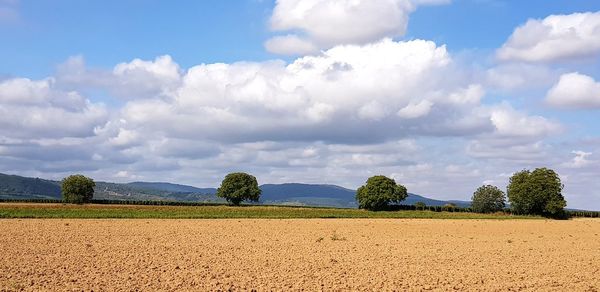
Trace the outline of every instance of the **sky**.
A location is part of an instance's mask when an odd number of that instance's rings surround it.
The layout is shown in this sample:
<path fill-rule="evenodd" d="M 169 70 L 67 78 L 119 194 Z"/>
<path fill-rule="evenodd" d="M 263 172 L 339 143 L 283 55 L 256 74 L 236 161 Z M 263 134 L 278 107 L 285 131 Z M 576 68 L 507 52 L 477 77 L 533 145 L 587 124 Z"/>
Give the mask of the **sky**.
<path fill-rule="evenodd" d="M 440 199 L 469 199 L 481 184 L 492 184 L 504 189 L 514 171 L 549 166 L 560 174 L 568 207 L 600 210 L 600 2 L 585 0 L 324 0 L 152 1 L 0 0 L 0 172 L 54 179 L 78 172 L 106 182 L 161 181 L 215 188 L 229 171 L 246 171 L 256 176 L 260 183 L 298 182 L 335 184 L 355 189 L 373 175 L 383 174 L 406 186 L 410 192 Z"/>

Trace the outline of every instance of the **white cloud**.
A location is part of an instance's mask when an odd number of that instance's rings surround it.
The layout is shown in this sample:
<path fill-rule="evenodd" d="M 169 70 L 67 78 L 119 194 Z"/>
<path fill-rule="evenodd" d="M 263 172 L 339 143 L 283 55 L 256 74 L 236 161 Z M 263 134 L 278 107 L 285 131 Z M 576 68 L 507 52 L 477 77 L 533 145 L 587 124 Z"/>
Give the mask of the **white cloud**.
<path fill-rule="evenodd" d="M 295 35 L 286 35 L 284 36 L 277 36 L 273 37 L 265 42 L 265 47 L 269 52 L 277 54 L 288 55 L 306 55 L 318 52 L 319 48 L 313 43 L 310 40 L 304 39 Z"/>
<path fill-rule="evenodd" d="M 266 42 L 267 49 L 272 52 L 284 54 L 298 55 L 315 52 L 318 48 L 327 49 L 340 44 L 364 44 L 376 41 L 386 37 L 397 37 L 405 34 L 409 15 L 419 5 L 445 4 L 450 1 L 430 0 L 413 1 L 407 0 L 278 0 L 270 20 L 271 29 L 275 31 L 299 31 L 299 34 L 289 34 L 285 36 L 277 36 Z"/>
<path fill-rule="evenodd" d="M 512 142 L 505 139 L 484 138 L 473 140 L 467 144 L 466 151 L 469 156 L 479 159 L 497 159 L 510 161 L 523 162 L 530 164 L 538 163 L 547 159 L 550 152 L 549 146 L 539 141 L 534 142 L 512 141 Z"/>
<path fill-rule="evenodd" d="M 142 138 L 137 132 L 120 128 L 118 132 L 117 136 L 110 138 L 109 141 L 110 144 L 119 147 L 130 147 L 134 145 L 139 142 L 140 138 Z"/>
<path fill-rule="evenodd" d="M 514 61 L 537 62 L 551 62 L 555 61 L 588 57 L 597 55 L 600 51 L 600 12 L 589 12 L 585 13 L 577 13 L 566 15 L 550 15 L 542 20 L 538 19 L 533 19 L 516 29 L 505 44 L 497 51 L 497 56 L 499 60 Z"/>
<path fill-rule="evenodd" d="M 167 55 L 157 57 L 151 61 L 147 61 L 139 59 L 135 59 L 129 62 L 116 64 L 112 71 L 90 70 L 86 67 L 83 56 L 77 56 L 71 57 L 64 63 L 59 66 L 56 81 L 65 87 L 83 90 L 88 90 L 95 87 L 104 89 L 108 91 L 114 96 L 126 100 L 133 99 L 163 97 L 172 94 L 172 91 L 179 87 L 181 82 L 181 70 L 178 64 L 173 61 L 171 57 Z"/>
<path fill-rule="evenodd" d="M 316 140 L 339 141 L 361 139 L 379 141 L 417 133 L 423 135 L 459 135 L 491 129 L 489 117 L 475 113 L 484 92 L 480 85 L 468 84 L 468 79 L 456 84 L 447 82 L 445 73 L 453 69 L 449 65 L 452 61 L 444 46 L 437 46 L 432 42 L 419 40 L 400 42 L 385 39 L 379 42 L 361 46 L 355 45 L 337 46 L 318 55 L 299 58 L 287 65 L 281 62 L 218 64 L 209 64 L 192 67 L 182 76 L 181 85 L 167 97 L 131 100 L 123 109 L 123 117 L 132 129 L 142 128 L 177 138 L 199 137 L 223 141 L 284 140 Z M 409 118 L 430 117 L 424 122 L 408 122 Z M 435 107 L 440 111 L 432 114 Z"/>
<path fill-rule="evenodd" d="M 575 156 L 571 161 L 565 164 L 566 167 L 573 168 L 580 168 L 585 167 L 590 165 L 594 161 L 592 161 L 587 158 L 593 154 L 591 152 L 577 151 L 572 151 L 572 152 Z"/>
<path fill-rule="evenodd" d="M 154 61 L 144 61 L 139 59 L 135 59 L 130 62 L 117 64 L 113 70 L 114 79 L 117 81 L 117 89 L 122 96 L 145 97 L 155 95 L 166 95 L 170 93 L 169 91 L 179 86 L 181 77 L 179 65 L 174 62 L 170 56 L 165 55 L 156 58 Z"/>
<path fill-rule="evenodd" d="M 127 171 L 121 170 L 114 174 L 114 178 L 120 180 L 125 179 L 129 181 L 137 179 L 138 178 L 140 178 L 134 174 L 132 174 Z"/>
<path fill-rule="evenodd" d="M 548 144 L 544 143 L 544 139 L 548 137 L 560 134 L 563 130 L 563 126 L 559 123 L 555 121 L 549 120 L 541 116 L 530 116 L 523 112 L 515 110 L 513 107 L 506 103 L 501 104 L 489 107 L 484 110 L 490 114 L 490 119 L 495 129 L 492 133 L 483 133 L 477 136 L 468 143 L 466 149 L 467 154 L 473 157 L 481 159 L 499 159 L 522 162 L 535 162 L 544 161 L 548 156 L 551 151 Z"/>
<path fill-rule="evenodd" d="M 471 84 L 467 88 L 459 90 L 458 92 L 452 93 L 449 97 L 449 101 L 453 103 L 462 104 L 479 104 L 480 100 L 486 94 L 482 86 L 477 84 Z"/>
<path fill-rule="evenodd" d="M 411 103 L 397 112 L 398 116 L 399 116 L 406 119 L 412 119 L 422 117 L 427 115 L 430 111 L 433 104 L 433 103 L 427 100 L 423 100 L 417 103 Z"/>
<path fill-rule="evenodd" d="M 557 80 L 560 74 L 557 70 L 553 70 L 547 66 L 540 64 L 516 63 L 505 63 L 485 70 L 483 84 L 489 89 L 497 90 L 503 92 L 512 92 L 527 89 L 542 89 L 544 90 L 551 86 L 555 80 Z"/>
<path fill-rule="evenodd" d="M 491 109 L 491 120 L 496 129 L 497 135 L 504 137 L 514 137 L 539 138 L 558 133 L 562 130 L 562 126 L 541 116 L 529 116 L 521 112 L 517 111 L 507 104 L 504 104 Z"/>
<path fill-rule="evenodd" d="M 36 81 L 24 78 L 7 79 L 0 82 L 0 130 L 0 136 L 17 138 L 70 137 L 79 137 L 92 136 L 95 127 L 103 125 L 108 120 L 108 114 L 104 105 L 91 102 L 81 96 L 76 92 L 67 92 L 55 89 L 53 78 Z"/>
<path fill-rule="evenodd" d="M 558 81 L 548 92 L 546 96 L 546 102 L 551 105 L 556 107 L 563 108 L 595 109 L 600 108 L 600 83 L 595 81 L 594 79 L 586 75 L 581 74 L 577 72 L 572 72 L 574 73 L 563 74 Z"/>
<path fill-rule="evenodd" d="M 35 81 L 25 78 L 7 79 L 0 84 L 0 97 L 3 103 L 20 104 L 36 104 L 44 101 L 48 95 L 50 90 L 50 86 L 53 81 L 54 80 L 50 79 Z"/>
<path fill-rule="evenodd" d="M 377 121 L 382 119 L 388 115 L 388 111 L 387 111 L 386 107 L 377 101 L 372 101 L 362 106 L 358 109 L 358 117 L 362 119 L 368 120 L 372 120 Z"/>

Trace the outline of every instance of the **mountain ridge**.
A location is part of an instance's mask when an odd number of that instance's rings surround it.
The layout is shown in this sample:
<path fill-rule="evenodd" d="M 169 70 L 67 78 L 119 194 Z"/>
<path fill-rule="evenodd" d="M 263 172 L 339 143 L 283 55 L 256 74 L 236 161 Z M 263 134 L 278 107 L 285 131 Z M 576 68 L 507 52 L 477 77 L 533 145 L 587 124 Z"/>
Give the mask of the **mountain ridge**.
<path fill-rule="evenodd" d="M 135 182 L 125 183 L 125 184 L 136 187 L 140 188 L 144 188 L 160 190 L 174 192 L 179 192 L 186 193 L 184 192 L 193 193 L 216 193 L 216 188 L 200 188 L 188 185 L 179 184 L 164 182 L 147 182 L 137 181 Z"/>
<path fill-rule="evenodd" d="M 147 182 L 139 181 L 127 183 L 117 183 L 97 181 L 95 191 L 94 198 L 99 199 L 122 200 L 163 200 L 203 202 L 225 202 L 222 198 L 216 197 L 216 188 L 200 188 L 187 185 L 164 182 Z M 267 204 L 317 206 L 356 208 L 355 190 L 331 184 L 283 183 L 281 184 L 266 184 L 260 185 L 262 192 L 260 203 Z M 0 173 L 0 199 L 61 199 L 60 182 L 58 181 L 4 174 Z M 415 194 L 409 193 L 407 198 L 401 204 L 412 204 L 420 202 L 433 206 L 451 203 L 464 207 L 468 206 L 471 202 L 455 200 L 450 201 L 433 199 Z"/>

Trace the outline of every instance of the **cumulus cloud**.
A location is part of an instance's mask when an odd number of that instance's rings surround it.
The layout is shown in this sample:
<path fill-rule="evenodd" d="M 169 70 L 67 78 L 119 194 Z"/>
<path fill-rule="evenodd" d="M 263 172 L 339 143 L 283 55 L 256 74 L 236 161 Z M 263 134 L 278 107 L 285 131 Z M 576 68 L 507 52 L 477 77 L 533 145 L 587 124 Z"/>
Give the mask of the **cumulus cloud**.
<path fill-rule="evenodd" d="M 524 162 L 537 162 L 547 158 L 550 152 L 549 145 L 543 142 L 545 138 L 559 134 L 564 130 L 560 123 L 545 118 L 541 116 L 532 116 L 520 111 L 516 110 L 506 102 L 484 109 L 489 115 L 495 130 L 490 133 L 483 133 L 474 138 L 467 144 L 466 151 L 471 157 L 490 159 L 499 159 Z"/>
<path fill-rule="evenodd" d="M 409 15 L 419 5 L 430 5 L 447 3 L 450 1 L 430 0 L 413 1 L 409 0 L 278 0 L 270 20 L 271 29 L 275 31 L 297 31 L 299 34 L 290 34 L 283 36 L 277 36 L 265 42 L 265 47 L 271 52 L 280 54 L 297 55 L 315 52 L 319 49 L 327 49 L 340 44 L 364 44 L 376 41 L 386 37 L 397 37 L 405 34 Z"/>
<path fill-rule="evenodd" d="M 507 42 L 497 51 L 497 58 L 506 61 L 549 62 L 594 56 L 600 53 L 600 12 L 589 12 L 585 13 L 577 13 L 566 15 L 551 15 L 543 19 L 533 19 L 528 21 L 523 25 L 518 27 L 509 38 Z"/>
<path fill-rule="evenodd" d="M 0 82 L 0 136 L 19 138 L 70 137 L 81 137 L 92 136 L 95 127 L 104 125 L 108 118 L 108 114 L 104 104 L 93 103 L 83 97 L 76 92 L 71 91 L 67 92 L 55 89 L 54 79 L 32 80 L 24 78 L 14 78 Z"/>
<path fill-rule="evenodd" d="M 600 83 L 595 81 L 592 77 L 575 72 L 571 73 L 563 74 L 558 81 L 548 92 L 546 96 L 546 102 L 551 105 L 556 107 L 563 108 L 588 109 L 596 109 L 600 108 Z"/>
<path fill-rule="evenodd" d="M 171 57 L 167 55 L 162 55 L 150 61 L 135 59 L 129 62 L 120 63 L 115 66 L 112 71 L 94 70 L 87 69 L 83 56 L 75 56 L 70 58 L 64 63 L 59 66 L 56 79 L 63 87 L 85 90 L 92 88 L 100 88 L 105 89 L 110 92 L 113 96 L 126 100 L 131 99 L 163 97 L 168 95 L 180 85 L 181 79 L 181 70 L 178 64 L 173 61 Z"/>
<path fill-rule="evenodd" d="M 559 123 L 551 121 L 541 116 L 529 116 L 512 108 L 510 105 L 502 104 L 502 105 L 495 107 L 491 110 L 491 120 L 496 129 L 497 136 L 512 138 L 520 137 L 533 138 L 542 138 L 550 135 L 559 133 L 562 129 L 562 127 Z"/>
<path fill-rule="evenodd" d="M 179 65 L 174 62 L 170 56 L 165 55 L 157 57 L 154 61 L 144 61 L 139 59 L 135 59 L 127 63 L 121 63 L 116 65 L 112 72 L 115 78 L 120 95 L 124 96 L 145 97 L 155 95 L 167 95 L 172 90 L 178 86 L 181 78 Z"/>
<path fill-rule="evenodd" d="M 366 140 L 379 141 L 416 134 L 425 135 L 462 135 L 491 129 L 490 117 L 482 115 L 478 108 L 484 92 L 481 86 L 464 80 L 457 83 L 447 83 L 444 72 L 453 71 L 451 58 L 445 48 L 432 42 L 419 40 L 400 42 L 385 39 L 379 42 L 362 46 L 354 45 L 337 46 L 318 55 L 299 58 L 289 64 L 281 62 L 218 64 L 201 65 L 190 68 L 182 77 L 181 85 L 166 98 L 140 99 L 128 102 L 122 112 L 128 128 L 150 130 L 176 138 L 199 138 L 223 141 L 247 142 L 259 140 L 285 141 L 320 140 L 333 142 Z M 426 122 L 411 121 L 428 116 Z"/>

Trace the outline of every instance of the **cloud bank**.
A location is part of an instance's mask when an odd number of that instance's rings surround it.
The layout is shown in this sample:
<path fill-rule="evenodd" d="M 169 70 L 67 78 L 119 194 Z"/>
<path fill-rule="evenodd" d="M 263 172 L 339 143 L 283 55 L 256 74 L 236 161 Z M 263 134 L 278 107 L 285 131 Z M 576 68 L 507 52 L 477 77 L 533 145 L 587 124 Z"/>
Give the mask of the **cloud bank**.
<path fill-rule="evenodd" d="M 515 109 L 508 102 L 484 104 L 486 90 L 472 78 L 467 69 L 457 65 L 445 47 L 425 40 L 399 41 L 385 39 L 365 45 L 340 45 L 316 55 L 305 56 L 288 63 L 280 61 L 201 64 L 184 70 L 168 55 L 151 60 L 138 60 L 117 64 L 110 71 L 87 68 L 82 57 L 72 58 L 59 67 L 56 76 L 41 80 L 7 79 L 0 84 L 0 97 L 8 115 L 3 124 L 0 164 L 5 168 L 32 175 L 49 174 L 58 176 L 75 171 L 82 171 L 109 180 L 156 179 L 203 185 L 215 185 L 227 171 L 242 170 L 253 172 L 265 182 L 295 181 L 336 183 L 355 188 L 368 176 L 379 173 L 394 176 L 421 193 L 434 193 L 440 197 L 457 198 L 460 186 L 445 194 L 436 189 L 453 181 L 465 188 L 460 192 L 468 194 L 473 185 L 497 175 L 498 169 L 485 170 L 480 160 L 494 159 L 508 165 L 506 171 L 531 160 L 548 158 L 548 146 L 543 142 L 544 138 L 562 132 L 562 126 L 556 121 Z M 110 107 L 85 97 L 78 89 L 108 91 L 119 103 Z"/>

